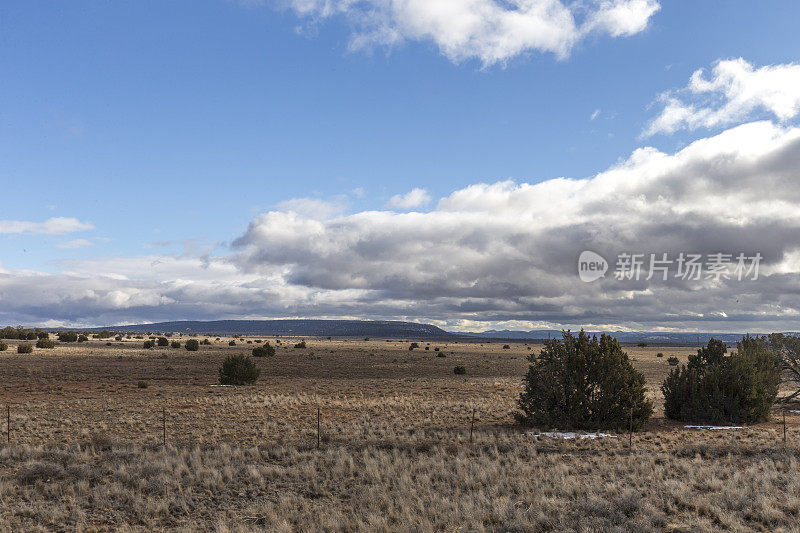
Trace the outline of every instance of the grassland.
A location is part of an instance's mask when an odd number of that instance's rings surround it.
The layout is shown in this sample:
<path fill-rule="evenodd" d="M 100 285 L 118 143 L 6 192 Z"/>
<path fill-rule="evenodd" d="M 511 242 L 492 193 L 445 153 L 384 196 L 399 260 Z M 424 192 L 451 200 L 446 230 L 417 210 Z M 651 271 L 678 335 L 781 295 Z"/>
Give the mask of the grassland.
<path fill-rule="evenodd" d="M 0 449 L 0 530 L 89 530 L 348 531 L 711 530 L 797 530 L 800 522 L 800 418 L 789 412 L 787 442 L 784 446 L 780 412 L 768 423 L 738 431 L 687 430 L 663 419 L 658 385 L 668 371 L 667 357 L 674 355 L 684 362 L 694 348 L 628 347 L 635 364 L 645 374 L 658 410 L 647 432 L 634 435 L 632 448 L 626 436 L 596 440 L 568 441 L 536 437 L 514 426 L 512 414 L 530 352 L 539 347 L 517 343 L 423 343 L 411 352 L 407 341 L 307 340 L 307 349 L 293 349 L 294 340 L 282 338 L 275 357 L 256 359 L 263 376 L 253 387 L 215 387 L 217 367 L 228 353 L 248 352 L 257 344 L 213 338 L 196 353 L 174 348 L 142 349 L 142 340 L 96 341 L 16 354 L 14 343 L 0 357 L 3 403 L 11 405 L 11 443 Z M 317 407 L 320 413 L 321 445 L 317 450 Z M 453 375 L 454 366 L 465 366 L 467 375 Z M 476 419 L 472 443 L 469 428 L 474 411 Z"/>

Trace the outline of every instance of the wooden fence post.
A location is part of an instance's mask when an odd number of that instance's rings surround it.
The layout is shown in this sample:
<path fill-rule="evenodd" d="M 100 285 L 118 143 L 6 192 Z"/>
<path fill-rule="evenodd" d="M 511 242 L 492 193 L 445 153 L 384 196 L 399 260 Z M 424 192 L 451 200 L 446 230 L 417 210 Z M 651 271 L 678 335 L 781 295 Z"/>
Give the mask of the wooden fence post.
<path fill-rule="evenodd" d="M 473 408 L 471 423 L 470 428 L 470 435 L 469 442 L 472 443 L 473 441 L 473 433 L 475 418 L 476 408 Z"/>
<path fill-rule="evenodd" d="M 317 406 L 317 435 L 316 448 L 319 449 L 320 447 L 320 408 L 321 407 Z"/>
<path fill-rule="evenodd" d="M 787 439 L 786 416 L 786 410 L 784 407 L 783 414 L 783 441 L 785 447 Z"/>
<path fill-rule="evenodd" d="M 630 416 L 629 437 L 629 448 L 632 448 L 632 444 L 633 424 L 633 409 L 631 406 L 630 412 Z"/>

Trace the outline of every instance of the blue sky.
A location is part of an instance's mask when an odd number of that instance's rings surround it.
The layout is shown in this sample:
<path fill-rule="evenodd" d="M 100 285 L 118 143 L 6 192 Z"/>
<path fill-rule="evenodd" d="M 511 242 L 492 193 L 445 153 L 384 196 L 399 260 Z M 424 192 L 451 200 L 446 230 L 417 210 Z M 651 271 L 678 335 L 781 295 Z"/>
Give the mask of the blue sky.
<path fill-rule="evenodd" d="M 753 66 L 786 65 L 798 60 L 800 3 L 781 1 L 662 2 L 641 31 L 623 37 L 595 31 L 575 44 L 565 58 L 531 47 L 488 66 L 476 57 L 453 60 L 433 38 L 408 36 L 389 47 L 376 44 L 353 50 L 354 15 L 303 13 L 285 4 L 203 0 L 191 2 L 3 2 L 0 11 L 0 171 L 4 194 L 0 220 L 41 222 L 52 217 L 75 218 L 95 228 L 55 235 L 13 231 L 0 235 L 2 269 L 59 275 L 71 269 L 69 261 L 132 259 L 156 254 L 225 257 L 235 252 L 228 245 L 243 236 L 261 213 L 286 210 L 293 198 L 313 198 L 332 205 L 337 217 L 385 209 L 391 197 L 422 187 L 432 201 L 414 208 L 431 210 L 438 200 L 474 184 L 505 181 L 534 184 L 560 177 L 588 179 L 623 161 L 644 145 L 672 154 L 700 138 L 717 134 L 734 124 L 642 136 L 649 122 L 660 113 L 659 94 L 685 86 L 693 72 L 740 56 Z M 747 120 L 770 118 L 770 112 L 756 108 Z M 271 315 L 251 309 L 230 315 Z M 91 315 L 53 319 L 91 321 Z"/>

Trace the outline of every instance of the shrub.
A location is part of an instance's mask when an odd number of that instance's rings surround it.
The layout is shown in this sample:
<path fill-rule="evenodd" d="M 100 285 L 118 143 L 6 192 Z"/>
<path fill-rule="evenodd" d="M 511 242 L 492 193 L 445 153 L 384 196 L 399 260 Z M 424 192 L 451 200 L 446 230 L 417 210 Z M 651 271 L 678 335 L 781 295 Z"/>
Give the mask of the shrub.
<path fill-rule="evenodd" d="M 240 354 L 227 356 L 219 370 L 219 380 L 221 384 L 238 385 L 252 384 L 259 378 L 260 371 L 254 362 L 247 356 Z"/>
<path fill-rule="evenodd" d="M 456 375 L 462 375 L 466 374 L 466 370 L 464 366 L 455 366 L 453 370 L 453 373 Z"/>
<path fill-rule="evenodd" d="M 49 339 L 50 337 L 48 332 L 42 331 L 38 331 L 37 333 L 37 337 L 40 339 Z"/>
<path fill-rule="evenodd" d="M 501 348 L 508 350 L 509 348 L 510 350 L 510 345 L 506 344 Z"/>
<path fill-rule="evenodd" d="M 206 345 L 211 345 L 211 344 L 210 340 L 206 338 L 206 339 L 203 340 L 201 344 Z"/>
<path fill-rule="evenodd" d="M 670 356 L 667 360 L 668 364 L 671 366 L 677 366 L 679 363 L 679 359 L 675 356 Z"/>
<path fill-rule="evenodd" d="M 69 331 L 61 331 L 63 332 L 58 332 L 57 337 L 60 342 L 77 342 L 78 338 L 77 332 Z"/>
<path fill-rule="evenodd" d="M 267 342 L 262 346 L 255 347 L 252 351 L 253 357 L 263 357 L 267 356 L 271 357 L 275 355 L 275 348 Z"/>
<path fill-rule="evenodd" d="M 83 335 L 79 335 L 77 339 L 77 342 L 82 343 L 82 342 L 86 342 L 89 340 L 87 336 L 82 334 Z"/>
<path fill-rule="evenodd" d="M 116 338 L 115 336 L 115 341 L 119 342 L 123 340 L 123 337 L 121 336 L 117 336 Z"/>
<path fill-rule="evenodd" d="M 55 343 L 51 340 L 49 339 L 41 338 L 37 341 L 36 346 L 37 348 L 50 349 L 55 348 Z"/>
<path fill-rule="evenodd" d="M 185 342 L 185 349 L 188 351 L 198 351 L 199 349 L 199 342 L 195 339 L 190 339 Z"/>
<path fill-rule="evenodd" d="M 157 345 L 160 347 L 165 347 L 169 345 L 169 341 L 168 338 L 164 337 L 159 337 L 157 340 Z"/>
<path fill-rule="evenodd" d="M 638 345 L 636 346 L 641 347 L 646 347 L 649 345 L 645 342 L 640 342 L 636 344 Z"/>
<path fill-rule="evenodd" d="M 673 369 L 663 383 L 665 415 L 669 418 L 685 422 L 709 424 L 740 423 L 754 423 L 768 420 L 770 411 L 777 395 L 781 372 L 780 359 L 765 338 L 747 337 L 737 344 L 737 351 L 726 357 L 727 347 L 720 341 L 711 339 L 706 347 L 699 349 L 697 355 L 689 356 L 689 363 Z"/>
<path fill-rule="evenodd" d="M 623 430 L 628 428 L 632 420 L 633 430 L 640 430 L 645 426 L 653 411 L 652 402 L 645 397 L 645 377 L 632 366 L 616 339 L 607 335 L 589 337 L 583 330 L 577 337 L 568 331 L 563 334 L 563 341 L 556 339 L 547 342 L 540 353 L 528 355 L 530 366 L 524 379 L 525 389 L 520 395 L 518 405 L 521 411 L 516 417 L 521 424 L 543 428 L 574 429 L 588 430 L 607 429 Z"/>
<path fill-rule="evenodd" d="M 442 352 L 440 352 L 436 354 L 436 357 L 443 358 L 447 357 L 445 356 L 447 355 Z"/>
<path fill-rule="evenodd" d="M 180 341 L 171 341 L 170 345 L 172 348 L 176 348 L 176 349 L 181 347 L 181 345 Z"/>
<path fill-rule="evenodd" d="M 657 358 L 663 358 L 664 354 L 662 352 L 658 352 L 656 355 Z"/>
<path fill-rule="evenodd" d="M 22 343 L 17 346 L 17 353 L 20 354 L 25 354 L 32 353 L 33 351 L 33 346 L 30 344 L 26 343 Z"/>
<path fill-rule="evenodd" d="M 435 352 L 439 352 L 440 350 L 440 348 L 439 347 L 435 347 L 434 350 Z"/>
<path fill-rule="evenodd" d="M 8 348 L 8 344 L 3 342 L 0 342 L 0 351 L 6 351 Z"/>
<path fill-rule="evenodd" d="M 229 341 L 228 345 L 231 346 L 236 346 L 236 342 L 232 340 L 230 341 Z"/>
<path fill-rule="evenodd" d="M 141 380 L 137 382 L 137 386 L 139 389 L 143 389 L 148 388 L 149 384 L 147 381 Z"/>
<path fill-rule="evenodd" d="M 150 340 L 148 340 L 143 342 L 143 348 L 146 349 L 150 349 L 154 347 L 155 346 L 154 341 Z"/>
<path fill-rule="evenodd" d="M 409 349 L 412 350 L 419 347 L 419 344 L 416 342 L 412 342 L 410 345 Z"/>
<path fill-rule="evenodd" d="M 294 345 L 294 348 L 303 349 L 307 348 L 306 347 L 306 342 L 304 341 L 302 341 Z"/>

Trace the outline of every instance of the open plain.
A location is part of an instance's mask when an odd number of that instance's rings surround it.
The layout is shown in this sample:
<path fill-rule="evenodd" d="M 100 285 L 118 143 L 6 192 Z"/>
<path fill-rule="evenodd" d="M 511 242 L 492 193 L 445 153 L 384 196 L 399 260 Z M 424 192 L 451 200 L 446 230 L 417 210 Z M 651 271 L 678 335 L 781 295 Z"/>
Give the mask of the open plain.
<path fill-rule="evenodd" d="M 692 430 L 663 419 L 659 385 L 670 369 L 666 359 L 674 355 L 683 363 L 696 347 L 625 347 L 634 363 L 645 375 L 657 410 L 646 432 L 607 438 L 571 440 L 538 437 L 514 424 L 513 414 L 530 354 L 542 346 L 530 343 L 428 341 L 402 340 L 348 340 L 306 339 L 306 348 L 294 348 L 299 339 L 211 337 L 196 353 L 169 347 L 143 348 L 143 339 L 91 340 L 17 355 L 15 340 L 0 355 L 2 393 L 5 444 L 0 452 L 0 528 L 7 530 L 270 530 L 293 531 L 405 530 L 434 531 L 625 530 L 798 530 L 800 511 L 800 418 L 788 409 L 786 443 L 783 436 L 783 411 L 775 411 L 771 422 L 738 430 Z M 255 358 L 262 375 L 253 386 L 219 387 L 216 372 L 225 355 L 251 352 L 258 339 L 277 347 L 275 357 Z M 455 366 L 463 366 L 467 373 L 454 375 Z"/>

